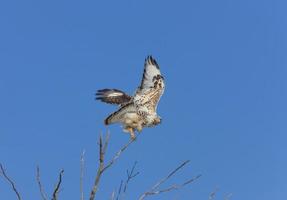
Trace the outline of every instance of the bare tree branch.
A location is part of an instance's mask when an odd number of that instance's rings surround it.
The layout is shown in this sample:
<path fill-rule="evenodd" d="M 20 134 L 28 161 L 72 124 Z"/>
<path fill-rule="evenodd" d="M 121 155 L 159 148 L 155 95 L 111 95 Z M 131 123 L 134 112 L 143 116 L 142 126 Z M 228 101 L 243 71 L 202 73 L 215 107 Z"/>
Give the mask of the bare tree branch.
<path fill-rule="evenodd" d="M 187 161 L 185 161 L 179 166 L 174 170 L 166 177 L 162 179 L 152 187 L 151 191 L 155 190 L 156 189 L 162 184 L 166 181 L 172 176 L 179 170 L 184 167 L 184 166 L 190 162 L 188 159 Z"/>
<path fill-rule="evenodd" d="M 41 182 L 40 175 L 40 170 L 39 166 L 37 166 L 36 173 L 36 178 L 39 188 L 42 199 L 43 200 L 47 200 L 47 195 L 46 195 L 43 187 Z"/>
<path fill-rule="evenodd" d="M 213 200 L 215 198 L 217 191 L 218 193 L 218 188 L 216 187 L 213 192 L 211 192 L 209 196 L 209 200 Z"/>
<path fill-rule="evenodd" d="M 114 200 L 115 198 L 115 192 L 114 190 L 111 194 L 111 196 L 110 200 Z"/>
<path fill-rule="evenodd" d="M 127 170 L 127 178 L 124 185 L 123 185 L 123 181 L 121 181 L 120 187 L 118 192 L 116 200 L 125 199 L 127 188 L 130 181 L 140 173 L 138 172 L 134 173 L 134 172 L 137 162 L 135 162 L 131 170 L 132 171 Z M 122 185 L 123 186 L 123 190 L 122 187 Z"/>
<path fill-rule="evenodd" d="M 170 173 L 166 177 L 162 179 L 158 182 L 148 191 L 144 193 L 140 196 L 139 200 L 142 200 L 146 198 L 147 196 L 154 195 L 166 192 L 170 192 L 168 191 L 179 189 L 193 182 L 201 176 L 202 175 L 199 175 L 193 178 L 188 180 L 181 184 L 175 184 L 171 186 L 164 189 L 158 189 L 159 187 L 175 174 L 186 165 L 191 161 L 188 160 L 186 161 L 185 161 L 174 170 Z"/>
<path fill-rule="evenodd" d="M 85 150 L 83 150 L 83 151 L 80 158 L 80 200 L 84 200 L 84 195 L 83 186 L 84 170 L 84 158 Z"/>
<path fill-rule="evenodd" d="M 134 142 L 135 140 L 136 142 L 136 138 L 132 140 L 131 140 L 120 149 L 115 155 L 108 163 L 103 169 L 103 171 L 104 171 L 113 165 L 114 163 L 120 156 L 128 147 L 128 146 Z"/>
<path fill-rule="evenodd" d="M 122 189 L 123 181 L 121 180 L 120 184 L 117 195 L 116 200 L 119 200 L 120 198 Z"/>
<path fill-rule="evenodd" d="M 232 195 L 232 193 L 227 194 L 224 198 L 224 200 L 228 200 L 231 199 Z"/>
<path fill-rule="evenodd" d="M 106 135 L 106 137 L 104 145 L 103 146 L 102 136 L 100 133 L 99 142 L 99 166 L 97 172 L 97 174 L 95 180 L 90 196 L 90 200 L 94 200 L 96 192 L 97 192 L 99 183 L 100 181 L 101 176 L 103 172 L 104 166 L 104 159 L 105 153 L 108 143 L 109 138 L 109 134 Z"/>
<path fill-rule="evenodd" d="M 136 140 L 131 140 L 120 149 L 115 155 L 108 163 L 109 164 L 105 165 L 104 162 L 105 155 L 109 140 L 109 134 L 106 134 L 106 137 L 103 145 L 102 135 L 100 135 L 99 140 L 99 165 L 96 176 L 95 181 L 90 194 L 90 200 L 94 200 L 95 199 L 95 195 L 98 189 L 100 180 L 102 175 L 104 172 L 106 170 L 114 164 L 114 163 L 127 148 L 130 144 L 134 142 Z"/>
<path fill-rule="evenodd" d="M 175 184 L 171 186 L 164 189 L 159 190 L 151 192 L 148 192 L 147 195 L 154 195 L 166 192 L 169 192 L 170 191 L 179 189 L 193 182 L 197 179 L 201 177 L 201 175 L 197 175 L 196 177 L 192 178 L 189 180 L 181 184 Z"/>
<path fill-rule="evenodd" d="M 138 175 L 140 173 L 138 172 L 134 173 L 135 168 L 137 164 L 137 161 L 136 161 L 133 166 L 130 172 L 129 171 L 128 169 L 127 172 L 127 180 L 126 180 L 123 192 L 126 193 L 127 187 L 131 179 L 132 179 Z"/>
<path fill-rule="evenodd" d="M 123 186 L 123 182 L 122 179 L 120 185 L 117 195 L 116 200 L 125 199 L 125 197 L 128 185 L 132 178 L 133 179 L 135 177 L 140 173 L 138 172 L 134 172 L 137 162 L 136 161 L 131 169 L 131 171 L 127 170 L 127 178 L 124 185 Z"/>
<path fill-rule="evenodd" d="M 0 171 L 1 169 L 0 173 L 1 171 L 0 175 L 1 175 L 1 173 L 5 180 L 6 179 L 8 181 L 16 195 L 18 199 L 19 200 L 21 200 L 21 198 L 20 194 L 17 189 L 14 182 L 10 179 L 6 173 L 4 168 L 2 164 L 0 162 Z"/>
<path fill-rule="evenodd" d="M 60 188 L 62 180 L 62 175 L 63 177 L 64 170 L 61 170 L 59 174 L 59 178 L 55 188 L 52 196 L 52 200 L 57 200 L 58 198 L 58 193 L 60 192 Z"/>

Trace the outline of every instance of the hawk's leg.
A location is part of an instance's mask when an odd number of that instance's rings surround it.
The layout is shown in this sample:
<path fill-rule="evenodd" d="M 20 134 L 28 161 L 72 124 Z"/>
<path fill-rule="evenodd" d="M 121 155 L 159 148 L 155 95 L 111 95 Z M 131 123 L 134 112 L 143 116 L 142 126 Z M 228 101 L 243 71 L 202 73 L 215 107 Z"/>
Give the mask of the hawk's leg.
<path fill-rule="evenodd" d="M 142 128 L 143 130 L 142 124 L 138 124 L 136 128 L 139 134 L 140 132 L 141 134 Z"/>
<path fill-rule="evenodd" d="M 130 136 L 131 140 L 135 140 L 136 137 L 135 136 L 134 129 L 130 127 L 127 128 L 127 129 L 130 134 Z"/>

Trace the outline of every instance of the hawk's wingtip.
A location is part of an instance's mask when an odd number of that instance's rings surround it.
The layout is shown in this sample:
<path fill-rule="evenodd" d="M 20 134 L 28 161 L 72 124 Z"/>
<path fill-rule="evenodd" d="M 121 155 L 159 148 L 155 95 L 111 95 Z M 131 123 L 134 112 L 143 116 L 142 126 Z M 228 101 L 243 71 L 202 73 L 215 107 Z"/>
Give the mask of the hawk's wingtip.
<path fill-rule="evenodd" d="M 159 66 L 157 62 L 153 57 L 152 55 L 148 55 L 145 60 L 145 62 L 146 64 L 155 65 L 158 70 L 159 68 Z"/>

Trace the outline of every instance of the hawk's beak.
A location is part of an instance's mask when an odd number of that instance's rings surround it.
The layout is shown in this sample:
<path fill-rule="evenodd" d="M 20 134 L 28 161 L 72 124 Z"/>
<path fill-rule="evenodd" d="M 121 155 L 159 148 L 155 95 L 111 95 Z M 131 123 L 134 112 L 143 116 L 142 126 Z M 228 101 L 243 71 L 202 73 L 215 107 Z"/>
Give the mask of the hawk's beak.
<path fill-rule="evenodd" d="M 156 122 L 158 123 L 156 124 L 161 124 L 162 120 L 161 118 L 157 118 Z"/>

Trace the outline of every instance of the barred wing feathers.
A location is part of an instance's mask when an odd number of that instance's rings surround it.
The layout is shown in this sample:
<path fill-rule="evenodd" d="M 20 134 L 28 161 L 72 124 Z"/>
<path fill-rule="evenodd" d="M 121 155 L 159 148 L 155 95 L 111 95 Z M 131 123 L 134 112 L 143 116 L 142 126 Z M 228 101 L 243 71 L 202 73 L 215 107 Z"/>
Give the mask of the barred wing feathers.
<path fill-rule="evenodd" d="M 156 61 L 152 56 L 148 56 L 145 60 L 144 69 L 144 71 L 140 87 L 138 88 L 141 90 L 149 89 L 150 88 L 154 87 L 155 81 L 159 79 L 160 78 L 164 79 L 163 78 L 161 75 L 160 69 L 159 66 Z"/>
<path fill-rule="evenodd" d="M 149 102 L 153 111 L 155 111 L 158 103 L 164 91 L 165 86 L 164 82 L 164 78 L 161 74 L 159 65 L 156 61 L 152 56 L 148 56 L 145 61 L 143 77 L 142 78 L 141 84 L 136 93 L 135 97 L 135 101 L 137 105 L 141 105 L 141 106 Z"/>
<path fill-rule="evenodd" d="M 98 90 L 96 94 L 96 100 L 99 100 L 106 103 L 113 104 L 117 104 L 122 105 L 129 102 L 130 101 L 132 97 L 128 95 L 122 91 L 117 89 L 101 89 L 103 90 Z"/>
<path fill-rule="evenodd" d="M 113 113 L 106 118 L 104 122 L 106 126 L 107 125 L 112 124 L 112 123 L 123 122 L 124 119 L 125 121 L 125 115 L 129 113 L 135 113 L 136 115 L 137 111 L 136 108 L 133 103 L 129 103 L 123 106 L 117 111 Z"/>

